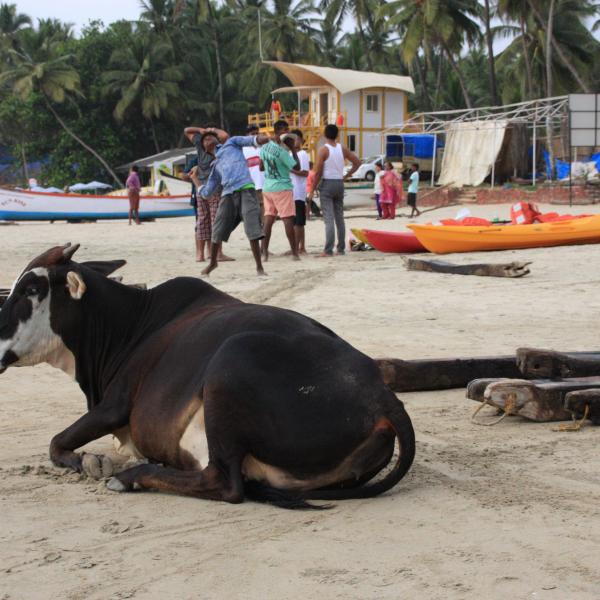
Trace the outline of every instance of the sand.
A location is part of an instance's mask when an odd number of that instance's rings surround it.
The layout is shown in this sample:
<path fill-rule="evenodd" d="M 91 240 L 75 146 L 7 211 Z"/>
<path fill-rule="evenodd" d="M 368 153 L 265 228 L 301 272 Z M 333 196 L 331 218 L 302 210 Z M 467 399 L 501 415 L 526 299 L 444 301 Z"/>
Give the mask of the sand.
<path fill-rule="evenodd" d="M 0 597 L 4 599 L 269 599 L 274 598 L 405 599 L 596 599 L 600 597 L 600 431 L 589 426 L 578 434 L 552 432 L 552 424 L 534 424 L 513 417 L 490 429 L 469 423 L 474 404 L 459 390 L 401 395 L 414 422 L 418 450 L 412 471 L 397 487 L 377 499 L 341 502 L 326 512 L 292 512 L 249 502 L 237 506 L 153 493 L 113 494 L 102 484 L 52 467 L 47 457 L 49 440 L 85 411 L 85 401 L 77 385 L 61 372 L 43 364 L 35 368 L 9 369 L 0 379 Z M 275 258 L 267 264 L 268 279 L 256 278 L 243 232 L 237 230 L 226 250 L 238 261 L 222 265 L 211 277 L 212 284 L 247 301 L 273 304 L 303 312 L 329 326 L 361 350 L 375 357 L 425 358 L 510 353 L 522 345 L 574 350 L 598 349 L 600 245 L 449 256 L 459 262 L 532 260 L 531 276 L 515 280 L 406 272 L 399 256 L 365 252 L 328 260 Z M 1 269 L 0 287 L 8 287 L 29 260 L 47 247 L 68 241 L 82 243 L 79 259 L 126 258 L 125 281 L 154 285 L 176 275 L 197 275 L 201 269 L 193 260 L 192 219 L 174 219 L 130 228 L 123 222 L 88 224 L 28 224 L 0 228 Z M 311 221 L 307 229 L 308 248 L 315 253 L 324 239 L 322 221 Z M 357 209 L 348 213 L 347 226 L 387 227 Z M 508 206 L 473 207 L 474 215 L 507 216 Z M 272 250 L 282 253 L 286 247 L 281 226 L 276 226 Z M 114 454 L 110 437 L 91 444 L 88 449 Z M 433 216 L 453 216 L 455 207 L 433 212 Z M 386 228 L 401 228 L 405 220 L 400 219 Z"/>

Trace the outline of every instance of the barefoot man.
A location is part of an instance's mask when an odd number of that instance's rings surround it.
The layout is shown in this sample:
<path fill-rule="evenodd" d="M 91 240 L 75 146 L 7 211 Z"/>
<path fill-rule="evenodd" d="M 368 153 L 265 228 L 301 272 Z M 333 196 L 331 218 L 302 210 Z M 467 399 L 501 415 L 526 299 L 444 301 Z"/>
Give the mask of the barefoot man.
<path fill-rule="evenodd" d="M 259 242 L 263 237 L 263 233 L 260 218 L 260 210 L 253 181 L 244 156 L 243 148 L 250 145 L 258 146 L 269 142 L 269 137 L 263 134 L 255 136 L 234 136 L 216 147 L 215 160 L 206 184 L 198 191 L 201 198 L 209 198 L 218 188 L 222 187 L 221 198 L 212 230 L 210 263 L 201 273 L 208 276 L 218 265 L 217 258 L 222 242 L 227 242 L 232 231 L 242 222 L 255 260 L 258 275 L 265 275 L 261 261 Z"/>
<path fill-rule="evenodd" d="M 272 140 L 261 148 L 260 155 L 261 162 L 264 168 L 265 176 L 263 190 L 264 212 L 264 236 L 262 252 L 264 260 L 268 260 L 269 253 L 268 249 L 270 241 L 272 228 L 277 216 L 282 220 L 290 247 L 290 253 L 294 260 L 299 260 L 294 228 L 294 222 L 296 211 L 294 200 L 292 180 L 290 174 L 292 170 L 301 171 L 295 148 L 295 136 L 288 135 L 289 127 L 287 121 L 279 120 L 274 125 L 274 136 Z"/>
<path fill-rule="evenodd" d="M 223 143 L 228 139 L 228 134 L 222 130 L 211 127 L 186 127 L 183 134 L 193 143 L 197 151 L 197 163 L 196 168 L 190 170 L 187 179 L 191 180 L 197 190 L 205 184 L 210 173 L 212 164 L 215 159 L 215 149 L 219 143 Z M 205 249 L 210 252 L 210 244 L 212 228 L 220 200 L 221 190 L 217 189 L 211 197 L 204 199 L 197 197 L 195 234 L 196 242 L 196 262 L 205 262 Z M 221 251 L 218 257 L 218 261 L 230 261 L 235 259 L 225 256 Z"/>
<path fill-rule="evenodd" d="M 321 209 L 324 217 L 326 238 L 324 250 L 318 257 L 332 257 L 335 241 L 335 235 L 337 229 L 337 255 L 345 255 L 345 229 L 343 200 L 344 196 L 344 180 L 350 177 L 360 166 L 360 161 L 354 153 L 338 142 L 339 130 L 336 125 L 328 124 L 324 129 L 325 144 L 318 150 L 315 171 L 314 186 L 307 200 L 312 201 L 314 194 L 314 190 L 320 186 Z M 344 177 L 344 168 L 346 159 L 353 165 L 350 170 Z"/>

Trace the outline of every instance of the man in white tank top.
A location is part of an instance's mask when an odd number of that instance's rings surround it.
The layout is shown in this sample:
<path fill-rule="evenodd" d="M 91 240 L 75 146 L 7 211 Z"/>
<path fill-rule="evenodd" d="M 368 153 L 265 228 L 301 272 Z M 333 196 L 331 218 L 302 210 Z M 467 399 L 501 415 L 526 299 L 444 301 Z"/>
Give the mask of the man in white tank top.
<path fill-rule="evenodd" d="M 349 177 L 360 167 L 360 161 L 354 153 L 337 141 L 339 130 L 336 125 L 330 124 L 325 127 L 324 134 L 326 141 L 324 146 L 318 150 L 315 168 L 315 177 L 313 190 L 319 188 L 321 207 L 325 223 L 325 245 L 320 257 L 332 257 L 335 243 L 335 235 L 337 229 L 337 254 L 342 256 L 345 252 L 345 225 L 343 211 L 344 179 Z M 346 159 L 352 163 L 352 169 L 344 176 L 344 168 Z M 308 197 L 312 202 L 314 191 Z"/>

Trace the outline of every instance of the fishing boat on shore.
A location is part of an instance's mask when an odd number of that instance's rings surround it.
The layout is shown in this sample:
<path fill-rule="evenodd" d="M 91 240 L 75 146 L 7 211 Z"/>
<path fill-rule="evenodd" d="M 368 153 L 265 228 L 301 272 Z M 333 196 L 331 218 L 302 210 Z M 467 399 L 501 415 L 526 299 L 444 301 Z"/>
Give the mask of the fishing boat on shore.
<path fill-rule="evenodd" d="M 600 214 L 567 220 L 519 225 L 462 226 L 456 225 L 409 224 L 408 226 L 416 235 L 419 241 L 431 252 L 442 254 L 448 253 L 531 248 L 580 244 L 600 243 Z"/>
<path fill-rule="evenodd" d="M 128 219 L 129 204 L 127 196 L 36 192 L 29 190 L 23 190 L 0 188 L 0 220 L 9 221 L 99 220 L 104 219 Z M 193 210 L 189 202 L 189 194 L 173 196 L 141 196 L 139 213 L 142 219 L 187 216 L 193 215 Z"/>

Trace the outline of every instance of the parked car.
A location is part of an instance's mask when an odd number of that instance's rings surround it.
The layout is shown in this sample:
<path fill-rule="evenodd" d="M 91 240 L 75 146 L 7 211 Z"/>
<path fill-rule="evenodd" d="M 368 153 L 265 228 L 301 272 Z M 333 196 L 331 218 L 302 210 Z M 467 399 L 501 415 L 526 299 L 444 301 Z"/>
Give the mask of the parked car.
<path fill-rule="evenodd" d="M 365 180 L 370 182 L 374 181 L 376 171 L 375 170 L 375 163 L 379 162 L 383 163 L 386 155 L 378 155 L 365 158 L 361 160 L 361 165 L 351 177 L 352 180 Z M 349 164 L 345 169 L 344 174 L 345 174 L 350 170 L 351 166 Z"/>

